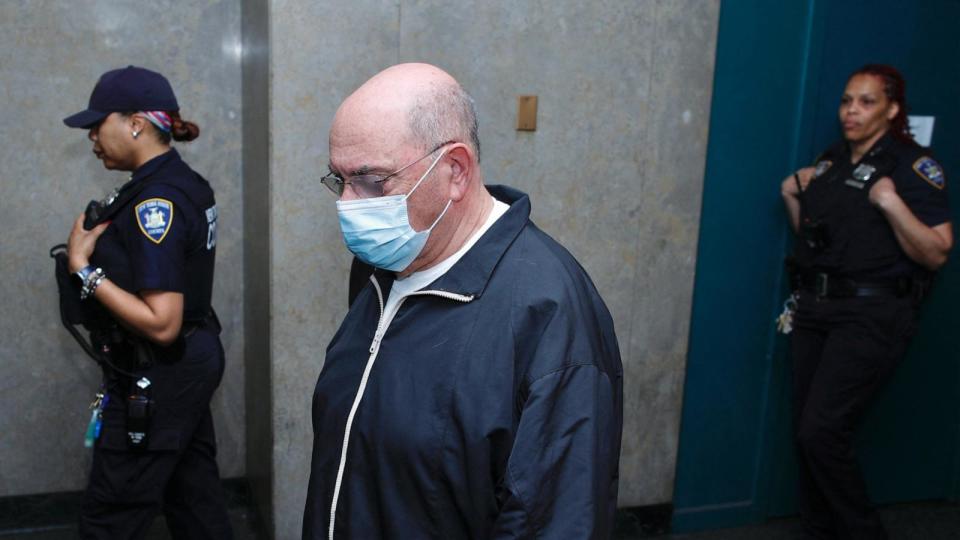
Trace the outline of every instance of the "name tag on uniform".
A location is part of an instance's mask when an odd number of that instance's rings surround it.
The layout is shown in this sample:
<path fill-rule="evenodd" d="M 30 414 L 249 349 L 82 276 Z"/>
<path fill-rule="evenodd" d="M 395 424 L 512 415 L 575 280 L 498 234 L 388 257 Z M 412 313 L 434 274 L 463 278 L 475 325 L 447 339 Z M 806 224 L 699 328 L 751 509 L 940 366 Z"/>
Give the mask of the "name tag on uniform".
<path fill-rule="evenodd" d="M 867 182 L 871 179 L 872 175 L 876 172 L 876 168 L 870 165 L 864 164 L 860 164 L 852 173 L 853 178 L 847 179 L 845 182 L 846 185 L 859 189 L 863 189 Z"/>

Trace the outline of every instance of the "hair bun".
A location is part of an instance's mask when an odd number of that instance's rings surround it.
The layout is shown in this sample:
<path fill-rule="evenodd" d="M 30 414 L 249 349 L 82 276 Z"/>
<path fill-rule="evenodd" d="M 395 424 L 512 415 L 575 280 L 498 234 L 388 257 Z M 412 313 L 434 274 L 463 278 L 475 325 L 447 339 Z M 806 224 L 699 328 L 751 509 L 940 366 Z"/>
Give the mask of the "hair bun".
<path fill-rule="evenodd" d="M 199 136 L 199 128 L 195 123 L 183 120 L 179 118 L 173 118 L 171 129 L 172 138 L 177 141 L 191 141 L 195 139 Z"/>

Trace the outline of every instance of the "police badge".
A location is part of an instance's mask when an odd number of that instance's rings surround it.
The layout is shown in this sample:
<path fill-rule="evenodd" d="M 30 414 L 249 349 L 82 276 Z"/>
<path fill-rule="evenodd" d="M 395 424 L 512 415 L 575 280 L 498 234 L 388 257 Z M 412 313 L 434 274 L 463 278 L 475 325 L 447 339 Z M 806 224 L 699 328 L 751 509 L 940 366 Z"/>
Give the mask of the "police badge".
<path fill-rule="evenodd" d="M 867 164 L 859 164 L 852 174 L 853 178 L 847 179 L 845 182 L 846 185 L 859 189 L 863 189 L 867 182 L 869 182 L 872 176 L 876 172 L 876 168 Z"/>

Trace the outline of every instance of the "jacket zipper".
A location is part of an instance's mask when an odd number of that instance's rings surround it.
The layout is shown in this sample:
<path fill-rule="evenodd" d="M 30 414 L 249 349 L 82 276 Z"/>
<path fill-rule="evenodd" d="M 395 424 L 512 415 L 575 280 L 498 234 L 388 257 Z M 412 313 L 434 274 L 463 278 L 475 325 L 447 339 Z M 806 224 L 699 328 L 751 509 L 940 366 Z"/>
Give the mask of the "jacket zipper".
<path fill-rule="evenodd" d="M 463 295 L 461 294 L 438 290 L 421 290 L 408 294 L 405 298 L 412 296 L 436 296 L 452 300 L 458 301 L 462 303 L 468 303 L 474 299 L 476 295 Z"/>
<path fill-rule="evenodd" d="M 374 285 L 378 299 L 380 311 L 380 315 L 374 337 L 369 350 L 370 355 L 364 370 L 359 387 L 348 416 L 343 439 L 341 454 L 330 511 L 328 539 L 333 540 L 335 527 L 335 515 L 342 483 L 342 478 L 344 473 L 350 433 L 355 415 L 363 396 L 370 373 L 379 351 L 380 344 L 390 322 L 384 315 L 384 301 L 381 289 L 375 277 L 371 275 L 370 280 Z M 399 300 L 394 314 L 396 314 L 404 301 L 411 296 L 434 296 L 466 303 L 471 301 L 476 297 L 472 295 L 465 295 L 444 291 L 438 291 L 425 290 L 411 293 Z"/>
<path fill-rule="evenodd" d="M 361 379 L 359 387 L 348 416 L 343 439 L 340 459 L 330 511 L 330 515 L 328 531 L 328 539 L 333 540 L 335 527 L 335 515 L 345 467 L 349 438 L 354 417 L 365 389 L 367 381 L 379 348 L 381 327 L 384 319 L 384 303 L 381 289 L 375 278 L 371 274 L 370 279 L 374 286 L 377 294 L 380 310 L 380 314 L 373 342 L 369 350 L 370 354 Z"/>

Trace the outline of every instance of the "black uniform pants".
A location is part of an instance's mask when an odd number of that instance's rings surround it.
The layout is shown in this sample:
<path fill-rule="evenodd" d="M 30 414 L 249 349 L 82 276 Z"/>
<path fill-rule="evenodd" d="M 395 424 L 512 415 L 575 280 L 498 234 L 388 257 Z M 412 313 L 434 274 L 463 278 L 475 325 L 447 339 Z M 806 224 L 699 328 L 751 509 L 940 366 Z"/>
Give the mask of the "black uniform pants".
<path fill-rule="evenodd" d="M 911 298 L 881 297 L 818 299 L 813 295 L 801 293 L 792 340 L 794 424 L 799 471 L 799 503 L 805 531 L 813 539 L 884 539 L 886 535 L 878 516 L 870 503 L 855 453 L 854 434 L 870 401 L 889 378 L 904 355 L 915 327 L 916 309 Z"/>
<path fill-rule="evenodd" d="M 185 351 L 177 361 L 171 361 L 160 354 L 155 365 L 136 374 L 148 378 L 154 404 L 146 450 L 132 450 L 127 446 L 125 393 L 131 383 L 128 377 L 115 377 L 109 391 L 110 399 L 103 411 L 103 427 L 94 451 L 92 468 L 79 523 L 80 537 L 84 539 L 131 539 L 144 537 L 156 515 L 164 513 L 173 539 L 231 539 L 232 535 L 225 507 L 216 459 L 215 433 L 209 404 L 223 374 L 225 353 L 215 331 L 200 328 L 185 338 Z"/>

